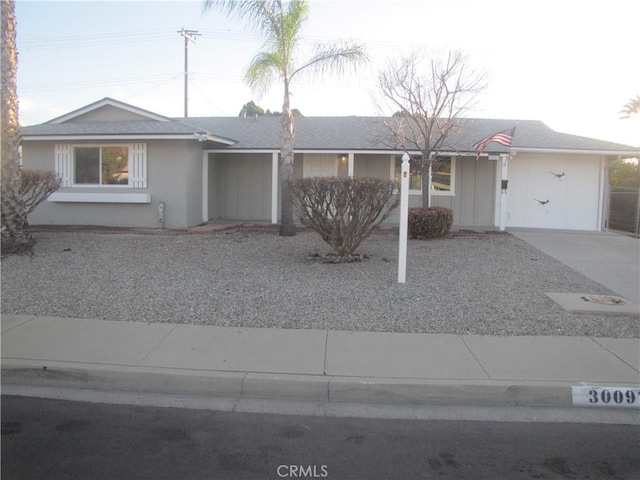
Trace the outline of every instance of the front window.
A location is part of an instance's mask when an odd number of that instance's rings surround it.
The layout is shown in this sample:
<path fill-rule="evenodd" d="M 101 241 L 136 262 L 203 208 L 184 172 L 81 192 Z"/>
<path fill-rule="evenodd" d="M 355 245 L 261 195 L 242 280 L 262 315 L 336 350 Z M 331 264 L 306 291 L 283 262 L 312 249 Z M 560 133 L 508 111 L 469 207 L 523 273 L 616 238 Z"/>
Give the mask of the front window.
<path fill-rule="evenodd" d="M 432 164 L 432 178 L 431 189 L 435 191 L 451 192 L 452 188 L 451 182 L 452 176 L 452 164 L 451 157 L 437 157 Z"/>
<path fill-rule="evenodd" d="M 75 165 L 75 184 L 88 185 L 128 185 L 129 169 L 129 150 L 127 146 L 105 146 L 97 147 L 75 147 L 74 151 Z"/>
<path fill-rule="evenodd" d="M 432 176 L 431 189 L 433 193 L 440 192 L 453 192 L 452 183 L 452 157 L 437 157 L 432 163 Z M 421 157 L 412 156 L 410 163 L 410 190 L 416 190 L 421 191 L 422 187 L 422 176 L 420 172 L 420 165 Z M 395 174 L 394 179 L 399 185 L 401 172 L 402 156 L 398 155 L 395 159 Z"/>

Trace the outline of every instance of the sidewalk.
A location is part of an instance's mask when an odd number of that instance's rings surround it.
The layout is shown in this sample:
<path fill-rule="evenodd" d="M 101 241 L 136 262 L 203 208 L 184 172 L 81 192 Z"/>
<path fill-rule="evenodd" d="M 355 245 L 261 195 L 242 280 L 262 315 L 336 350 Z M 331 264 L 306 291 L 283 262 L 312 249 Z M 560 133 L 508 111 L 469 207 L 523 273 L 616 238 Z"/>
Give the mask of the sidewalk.
<path fill-rule="evenodd" d="M 633 339 L 574 337 L 498 337 L 467 335 L 297 330 L 136 323 L 98 320 L 2 315 L 2 388 L 13 385 L 39 385 L 209 396 L 279 398 L 325 402 L 360 402 L 392 404 L 504 405 L 573 406 L 572 388 L 581 385 L 638 387 L 640 383 L 640 341 Z"/>

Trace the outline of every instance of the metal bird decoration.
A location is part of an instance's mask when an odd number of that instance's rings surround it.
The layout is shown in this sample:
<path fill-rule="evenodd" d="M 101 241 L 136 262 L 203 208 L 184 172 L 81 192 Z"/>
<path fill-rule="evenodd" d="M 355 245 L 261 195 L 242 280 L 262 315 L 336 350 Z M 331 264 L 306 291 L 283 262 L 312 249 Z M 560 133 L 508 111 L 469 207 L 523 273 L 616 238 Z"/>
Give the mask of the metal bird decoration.
<path fill-rule="evenodd" d="M 539 204 L 544 206 L 545 205 L 549 203 L 550 201 L 548 199 L 544 201 L 539 200 L 535 198 L 533 199 L 539 203 Z"/>
<path fill-rule="evenodd" d="M 550 173 L 556 177 L 558 179 L 563 178 L 561 177 L 565 176 L 565 172 L 559 173 L 561 174 L 555 173 L 550 171 L 549 173 Z"/>

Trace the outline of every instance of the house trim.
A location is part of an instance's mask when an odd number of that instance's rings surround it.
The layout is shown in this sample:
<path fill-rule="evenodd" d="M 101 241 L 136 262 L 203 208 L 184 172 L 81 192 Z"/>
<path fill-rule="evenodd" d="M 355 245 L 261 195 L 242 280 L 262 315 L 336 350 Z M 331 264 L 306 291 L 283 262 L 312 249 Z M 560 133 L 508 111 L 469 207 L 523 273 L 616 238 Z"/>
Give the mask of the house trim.
<path fill-rule="evenodd" d="M 147 204 L 151 202 L 151 194 L 143 193 L 87 193 L 65 192 L 55 192 L 46 199 L 50 202 L 73 203 L 130 203 Z"/>
<path fill-rule="evenodd" d="M 569 154 L 588 155 L 620 155 L 624 158 L 626 156 L 640 156 L 640 149 L 632 151 L 596 150 L 563 149 L 538 148 L 528 147 L 511 147 L 511 154 L 522 153 Z"/>
<path fill-rule="evenodd" d="M 63 134 L 57 135 L 23 135 L 23 140 L 38 141 L 86 141 L 109 140 L 115 140 L 119 141 L 124 140 L 198 140 L 197 134 L 112 134 L 90 135 Z M 230 145 L 235 144 L 235 141 L 223 138 L 224 137 L 207 136 L 207 140 Z"/>
<path fill-rule="evenodd" d="M 51 120 L 47 124 L 56 124 L 63 123 L 69 120 L 106 106 L 111 106 L 154 120 L 165 122 L 171 121 L 170 118 L 118 101 L 107 97 L 101 100 Z"/>
<path fill-rule="evenodd" d="M 272 174 L 271 183 L 271 224 L 278 224 L 278 191 L 279 169 L 279 152 L 272 152 L 272 165 L 271 170 Z"/>

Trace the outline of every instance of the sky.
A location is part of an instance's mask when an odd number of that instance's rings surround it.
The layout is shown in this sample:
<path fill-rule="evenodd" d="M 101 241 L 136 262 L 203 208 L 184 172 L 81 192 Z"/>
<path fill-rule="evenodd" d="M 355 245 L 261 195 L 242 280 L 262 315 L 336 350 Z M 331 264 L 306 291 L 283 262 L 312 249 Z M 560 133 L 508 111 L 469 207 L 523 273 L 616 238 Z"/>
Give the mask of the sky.
<path fill-rule="evenodd" d="M 368 65 L 346 75 L 296 79 L 292 87 L 292 106 L 307 116 L 371 116 L 394 113 L 379 110 L 375 103 L 377 74 L 392 60 L 415 50 L 423 51 L 427 58 L 439 58 L 451 51 L 460 51 L 469 56 L 468 66 L 487 75 L 488 87 L 469 117 L 541 120 L 555 130 L 640 147 L 640 115 L 622 120 L 619 112 L 630 99 L 640 94 L 640 48 L 639 33 L 640 1 L 629 0 L 309 0 L 309 15 L 301 33 L 299 61 L 303 61 L 317 44 L 343 40 L 363 43 L 371 60 Z M 16 0 L 20 121 L 24 125 L 38 124 L 107 97 L 174 118 L 184 115 L 184 39 L 178 32 L 183 28 L 200 33 L 188 49 L 189 116 L 237 116 L 243 104 L 252 100 L 265 109 L 282 110 L 282 85 L 276 81 L 270 91 L 260 98 L 243 83 L 243 71 L 265 42 L 247 26 L 217 11 L 202 13 L 202 1 L 46 1 Z"/>

